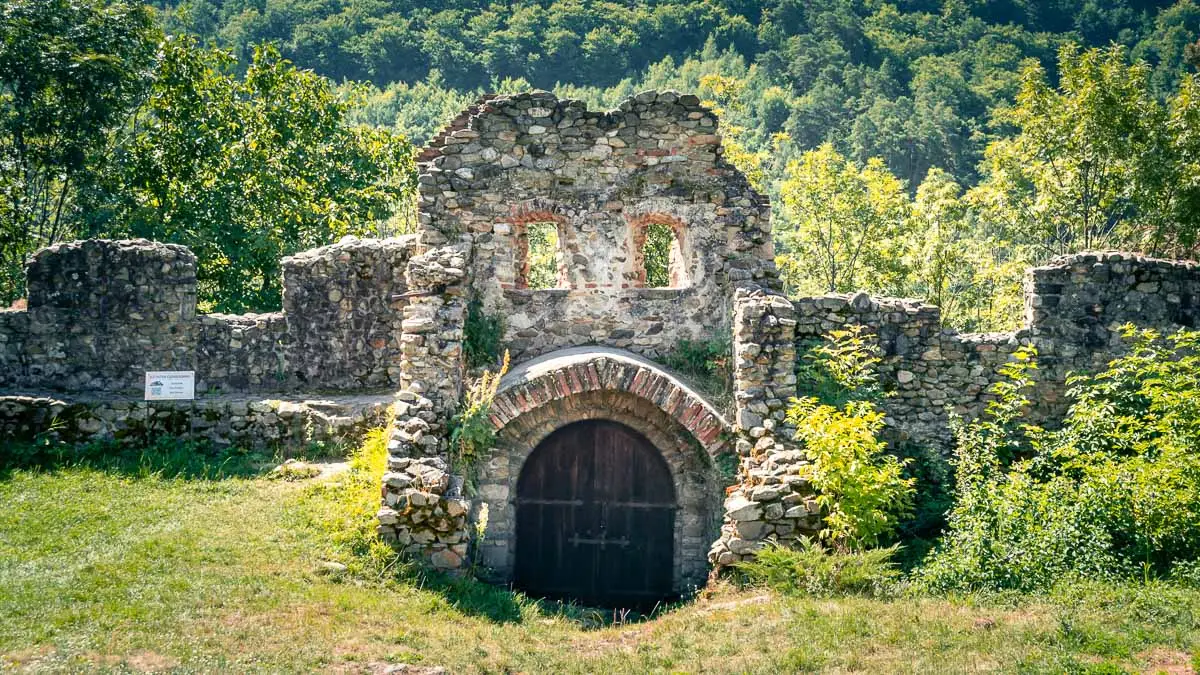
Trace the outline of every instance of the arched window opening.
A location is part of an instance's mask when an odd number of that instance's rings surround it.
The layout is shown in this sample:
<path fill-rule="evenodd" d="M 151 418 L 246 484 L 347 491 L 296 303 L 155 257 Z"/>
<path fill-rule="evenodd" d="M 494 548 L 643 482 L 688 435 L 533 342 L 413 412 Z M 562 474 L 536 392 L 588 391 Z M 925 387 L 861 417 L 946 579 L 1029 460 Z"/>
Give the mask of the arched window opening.
<path fill-rule="evenodd" d="M 688 265 L 683 240 L 683 226 L 671 217 L 650 215 L 633 220 L 636 273 L 641 286 L 648 288 L 683 288 L 689 285 Z"/>
<path fill-rule="evenodd" d="M 557 223 L 551 222 L 533 222 L 526 225 L 527 246 L 526 269 L 526 287 L 530 289 L 552 289 L 566 286 Z"/>

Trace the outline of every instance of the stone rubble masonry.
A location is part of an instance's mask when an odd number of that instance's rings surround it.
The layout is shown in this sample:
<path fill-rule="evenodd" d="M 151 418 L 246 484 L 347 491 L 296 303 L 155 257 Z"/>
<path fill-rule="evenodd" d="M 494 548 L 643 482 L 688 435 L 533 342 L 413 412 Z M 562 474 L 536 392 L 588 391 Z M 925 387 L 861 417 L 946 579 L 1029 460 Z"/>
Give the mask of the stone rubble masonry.
<path fill-rule="evenodd" d="M 719 536 L 708 552 L 709 562 L 719 569 L 746 559 L 769 540 L 790 543 L 800 536 L 814 536 L 820 527 L 820 513 L 805 473 L 809 461 L 794 440 L 795 430 L 786 420 L 787 403 L 796 396 L 796 313 L 792 302 L 777 292 L 760 289 L 739 289 L 735 297 L 733 326 L 736 448 L 739 461 L 738 482 L 729 489 L 724 503 L 724 521 Z"/>
<path fill-rule="evenodd" d="M 610 112 L 588 111 L 581 101 L 561 100 L 545 92 L 483 97 L 450 124 L 419 157 L 420 235 L 422 242 L 435 247 L 469 234 L 475 247 L 467 282 L 488 313 L 504 317 L 504 343 L 516 362 L 561 348 L 593 344 L 612 346 L 660 359 L 681 340 L 728 333 L 732 288 L 746 284 L 777 286 L 770 232 L 769 205 L 723 157 L 716 117 L 694 96 L 652 91 L 637 95 Z M 642 229 L 654 222 L 669 225 L 679 236 L 680 252 L 672 275 L 681 286 L 675 288 L 644 288 L 644 270 L 640 269 Z M 525 288 L 528 225 L 553 222 L 558 230 L 560 269 L 564 287 L 547 291 Z"/>
<path fill-rule="evenodd" d="M 407 288 L 400 340 L 402 346 L 401 385 L 389 430 L 387 472 L 383 479 L 381 507 L 377 515 L 379 535 L 406 554 L 442 571 L 455 572 L 466 566 L 470 534 L 468 520 L 471 502 L 463 496 L 463 476 L 451 474 L 449 446 L 449 421 L 458 408 L 463 382 L 463 330 L 465 322 L 465 276 L 472 249 L 468 238 L 455 244 L 433 248 L 411 258 L 406 268 Z"/>
<path fill-rule="evenodd" d="M 67 391 L 142 391 L 145 370 L 193 370 L 196 366 L 197 323 L 196 318 L 196 268 L 194 255 L 184 247 L 140 240 L 120 241 L 93 240 L 60 244 L 35 252 L 26 268 L 28 296 L 27 310 L 4 312 L 11 316 L 24 315 L 23 320 L 5 321 L 10 331 L 3 343 L 5 354 L 0 361 L 8 365 L 0 375 L 0 386 Z"/>
<path fill-rule="evenodd" d="M 242 315 L 196 314 L 196 257 L 184 247 L 141 240 L 90 240 L 60 244 L 38 251 L 27 263 L 28 309 L 0 311 L 0 427 L 16 438 L 47 431 L 70 441 L 113 439 L 134 443 L 154 430 L 252 447 L 274 447 L 361 437 L 362 424 L 382 425 L 386 417 L 376 405 L 328 403 L 325 394 L 392 393 L 400 382 L 400 326 L 406 302 L 404 268 L 417 241 L 411 237 L 379 240 L 345 239 L 337 244 L 302 253 L 283 260 L 284 311 Z M 143 402 L 144 373 L 151 370 L 196 370 L 198 402 Z"/>
<path fill-rule="evenodd" d="M 317 445 L 352 447 L 360 443 L 367 431 L 387 424 L 391 395 L 340 396 L 318 399 L 283 400 L 233 395 L 190 401 L 144 401 L 118 397 L 95 395 L 73 396 L 69 400 L 48 396 L 6 396 L 0 396 L 0 438 L 12 441 L 31 441 L 51 433 L 60 442 L 75 443 L 102 440 L 115 440 L 123 444 L 143 444 L 164 436 L 211 442 L 215 445 L 267 450 L 296 449 Z"/>
<path fill-rule="evenodd" d="M 864 293 L 796 299 L 797 340 L 801 348 L 831 331 L 858 323 L 873 333 L 883 359 L 878 369 L 884 389 L 893 393 L 883 403 L 891 442 L 911 441 L 948 451 L 951 440 L 948 422 L 950 412 L 968 419 L 978 416 L 991 398 L 990 388 L 999 378 L 998 370 L 1022 344 L 1036 347 L 1038 368 L 1031 373 L 1036 385 L 1029 398 L 1037 403 L 1029 412 L 1031 422 L 1052 426 L 1067 408 L 1065 379 L 1072 372 L 1095 372 L 1123 351 L 1119 328 L 1126 323 L 1165 331 L 1197 326 L 1200 319 L 1200 272 L 1195 263 L 1154 259 L 1129 253 L 1090 252 L 1056 258 L 1026 273 L 1025 326 L 1013 332 L 961 334 L 941 326 L 939 308 L 914 300 L 871 297 Z"/>
<path fill-rule="evenodd" d="M 444 530 L 429 526 L 428 495 L 459 497 L 460 477 L 417 482 L 419 474 L 450 470 L 446 430 L 456 409 L 464 376 L 461 339 L 467 297 L 480 299 L 485 312 L 503 318 L 502 343 L 517 364 L 539 355 L 581 345 L 603 345 L 658 359 L 683 340 L 728 334 L 732 289 L 742 286 L 778 287 L 770 235 L 769 204 L 722 155 L 716 117 L 694 96 L 644 91 L 609 112 L 589 112 L 581 101 L 560 100 L 545 91 L 507 96 L 485 96 L 458 116 L 419 156 L 419 252 L 408 265 L 409 300 L 404 315 L 401 400 L 389 438 L 397 475 L 385 482 L 379 532 L 442 570 L 462 566 L 462 538 L 454 521 Z M 529 225 L 552 222 L 558 231 L 561 288 L 541 291 L 526 288 Z M 678 238 L 671 276 L 678 288 L 645 288 L 638 246 L 649 223 L 669 224 Z M 698 432 L 711 444 L 722 433 L 710 423 Z M 411 496 L 419 493 L 426 502 L 414 508 Z"/>
<path fill-rule="evenodd" d="M 368 241 L 350 237 L 337 244 L 283 259 L 284 311 L 244 315 L 196 314 L 196 257 L 184 247 L 141 240 L 91 240 L 59 244 L 36 252 L 27 265 L 28 310 L 0 310 L 0 391 L 121 393 L 141 397 L 147 370 L 196 370 L 198 394 L 306 391 L 393 391 L 400 382 L 399 325 L 405 304 L 403 271 L 416 240 L 411 237 Z"/>

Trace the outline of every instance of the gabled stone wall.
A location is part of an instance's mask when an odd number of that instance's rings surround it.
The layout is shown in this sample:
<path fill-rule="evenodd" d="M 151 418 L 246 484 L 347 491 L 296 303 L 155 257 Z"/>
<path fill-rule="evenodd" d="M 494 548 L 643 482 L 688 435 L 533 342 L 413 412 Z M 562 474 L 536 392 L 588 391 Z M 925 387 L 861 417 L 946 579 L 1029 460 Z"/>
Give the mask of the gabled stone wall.
<path fill-rule="evenodd" d="M 728 333 L 732 287 L 744 283 L 775 284 L 768 201 L 753 191 L 741 174 L 723 159 L 716 117 L 693 96 L 657 91 L 637 95 L 610 112 L 588 111 L 582 102 L 536 93 L 483 98 L 461 116 L 420 155 L 421 241 L 432 246 L 470 235 L 475 251 L 469 273 L 472 294 L 481 299 L 487 312 L 504 317 L 504 343 L 517 361 L 571 345 L 598 344 L 622 348 L 653 357 L 662 356 L 682 339 Z M 678 289 L 646 289 L 640 268 L 642 229 L 650 222 L 668 223 L 678 235 L 681 251 Z M 527 225 L 542 222 L 556 223 L 564 288 L 532 291 L 523 285 Z"/>

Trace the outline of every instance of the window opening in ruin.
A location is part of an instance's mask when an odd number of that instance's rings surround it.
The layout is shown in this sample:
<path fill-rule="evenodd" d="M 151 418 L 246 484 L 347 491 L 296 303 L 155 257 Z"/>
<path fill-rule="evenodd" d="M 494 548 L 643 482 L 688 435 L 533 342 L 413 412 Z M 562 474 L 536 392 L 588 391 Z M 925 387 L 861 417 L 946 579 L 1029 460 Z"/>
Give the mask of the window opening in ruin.
<path fill-rule="evenodd" d="M 659 222 L 647 222 L 644 228 L 641 255 L 644 274 L 644 286 L 648 288 L 678 288 L 686 285 L 686 274 L 681 245 L 675 229 L 671 224 Z"/>
<path fill-rule="evenodd" d="M 675 237 L 669 226 L 659 223 L 651 223 L 646 226 L 645 237 L 642 250 L 646 287 L 657 288 L 668 287 L 670 283 L 670 265 L 671 251 Z"/>
<path fill-rule="evenodd" d="M 565 287 L 560 272 L 562 268 L 557 222 L 537 222 L 527 224 L 527 289 L 549 289 Z"/>

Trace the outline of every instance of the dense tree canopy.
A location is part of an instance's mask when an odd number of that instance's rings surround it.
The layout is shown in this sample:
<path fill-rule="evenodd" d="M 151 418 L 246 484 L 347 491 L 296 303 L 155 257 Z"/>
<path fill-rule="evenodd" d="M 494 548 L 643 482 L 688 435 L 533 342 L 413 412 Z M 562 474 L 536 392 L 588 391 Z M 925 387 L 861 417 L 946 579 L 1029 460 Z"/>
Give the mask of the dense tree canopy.
<path fill-rule="evenodd" d="M 256 48 L 244 72 L 228 52 L 199 47 L 191 36 L 163 38 L 152 13 L 141 6 L 85 0 L 17 1 L 0 7 L 0 307 L 21 296 L 23 258 L 38 247 L 78 236 L 138 236 L 189 245 L 198 254 L 202 308 L 228 311 L 277 308 L 280 303 L 280 257 L 330 242 L 347 233 L 378 232 L 409 220 L 415 178 L 411 145 L 394 130 L 356 125 L 348 118 L 353 91 L 337 92 L 330 80 L 291 65 L 271 46 Z"/>
<path fill-rule="evenodd" d="M 198 255 L 201 300 L 219 312 L 280 306 L 280 259 L 287 254 L 332 242 L 342 235 L 370 233 L 375 222 L 388 219 L 414 186 L 412 149 L 404 138 L 388 130 L 347 125 L 345 115 L 348 104 L 337 97 L 326 79 L 297 69 L 268 47 L 257 50 L 243 78 L 229 72 L 229 54 L 197 48 L 189 37 L 165 42 L 150 95 L 139 116 L 117 140 L 109 169 L 98 177 L 87 213 L 89 230 L 110 235 L 129 235 L 186 244 Z"/>
<path fill-rule="evenodd" d="M 336 80 L 367 80 L 384 89 L 393 106 L 391 116 L 375 105 L 375 121 L 400 122 L 418 144 L 437 129 L 423 119 L 442 113 L 454 98 L 441 92 L 506 89 L 505 81 L 543 88 L 589 88 L 589 99 L 611 101 L 615 91 L 626 92 L 657 84 L 696 89 L 687 75 L 670 76 L 680 65 L 696 58 L 708 66 L 723 53 L 734 55 L 740 66 L 725 62 L 720 74 L 744 80 L 746 104 L 737 123 L 751 130 L 753 146 L 764 147 L 773 134 L 783 132 L 803 151 L 831 141 L 840 152 L 860 163 L 877 156 L 914 190 L 930 167 L 940 167 L 964 184 L 974 183 L 986 143 L 1000 131 L 990 123 L 990 112 L 1011 102 L 1021 87 L 1022 60 L 1030 57 L 1051 70 L 1064 43 L 1103 47 L 1115 40 L 1147 63 L 1154 96 L 1176 88 L 1200 35 L 1200 9 L 1193 0 L 1138 2 L 1131 0 L 899 0 L 891 3 L 878 0 L 680 0 L 632 1 L 528 0 L 500 3 L 471 0 L 331 0 L 313 3 L 289 0 L 160 0 L 167 30 L 193 32 L 233 49 L 244 65 L 258 42 L 274 41 L 285 56 Z"/>
<path fill-rule="evenodd" d="M 0 6 L 0 307 L 21 293 L 20 263 L 30 251 L 70 235 L 77 206 L 73 192 L 89 167 L 100 160 L 110 133 L 138 103 L 149 82 L 155 44 L 159 34 L 151 13 L 140 7 L 122 4 L 106 5 L 94 0 L 13 0 Z"/>

